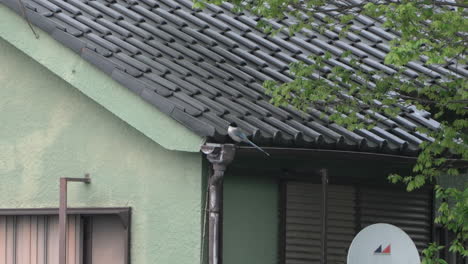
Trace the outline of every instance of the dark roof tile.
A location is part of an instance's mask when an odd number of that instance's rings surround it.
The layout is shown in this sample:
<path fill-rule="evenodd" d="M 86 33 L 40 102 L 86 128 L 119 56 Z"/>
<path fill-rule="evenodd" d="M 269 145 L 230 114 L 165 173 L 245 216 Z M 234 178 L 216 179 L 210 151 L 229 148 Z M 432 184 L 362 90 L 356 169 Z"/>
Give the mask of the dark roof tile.
<path fill-rule="evenodd" d="M 246 108 L 237 103 L 234 102 L 224 97 L 216 97 L 215 100 L 228 108 L 232 114 L 235 112 L 239 114 L 238 116 L 246 116 L 251 114 L 251 112 Z"/>
<path fill-rule="evenodd" d="M 264 121 L 286 133 L 294 137 L 294 141 L 300 144 L 303 144 L 303 133 L 300 131 L 273 117 L 267 117 L 262 119 L 264 120 Z"/>
<path fill-rule="evenodd" d="M 234 54 L 219 46 L 216 46 L 211 48 L 211 50 L 212 50 L 221 56 L 233 62 L 238 65 L 245 65 L 246 63 L 246 61 L 238 56 Z"/>
<path fill-rule="evenodd" d="M 89 34 L 87 34 L 86 37 L 87 38 L 97 44 L 113 52 L 117 52 L 121 50 L 120 49 L 118 46 L 111 42 L 95 34 L 91 33 Z"/>
<path fill-rule="evenodd" d="M 164 3 L 166 5 L 173 9 L 179 9 L 182 7 L 173 0 L 158 0 Z"/>
<path fill-rule="evenodd" d="M 365 52 L 345 42 L 340 40 L 341 41 L 334 41 L 333 44 L 334 45 L 340 48 L 345 51 L 351 51 L 353 55 L 355 55 L 361 58 L 365 58 L 369 55 Z"/>
<path fill-rule="evenodd" d="M 67 4 L 68 3 L 74 6 L 81 11 L 90 15 L 96 18 L 100 17 L 102 16 L 100 12 L 96 9 L 86 4 L 79 0 L 67 0 Z"/>
<path fill-rule="evenodd" d="M 330 52 L 336 56 L 341 56 L 344 52 L 344 51 L 335 47 L 331 44 L 319 39 L 312 39 L 310 42 L 315 45 L 325 50 Z"/>
<path fill-rule="evenodd" d="M 83 33 L 87 33 L 91 31 L 91 28 L 90 28 L 86 25 L 80 22 L 73 18 L 68 16 L 63 13 L 59 13 L 54 16 L 56 17 L 62 21 L 83 32 Z"/>
<path fill-rule="evenodd" d="M 61 11 L 60 7 L 48 1 L 44 0 L 34 0 L 34 2 L 35 2 L 51 11 L 55 13 L 57 13 Z"/>
<path fill-rule="evenodd" d="M 135 55 L 137 56 L 133 57 L 141 62 L 146 64 L 151 67 L 152 71 L 154 72 L 155 70 L 161 73 L 161 74 L 165 74 L 169 72 L 169 69 L 165 66 L 152 59 L 151 58 L 144 55 Z"/>
<path fill-rule="evenodd" d="M 180 92 L 177 92 L 173 94 L 175 97 L 189 104 L 193 107 L 203 112 L 205 112 L 209 111 L 209 108 L 200 102 L 194 99 L 190 96 L 184 93 Z"/>
<path fill-rule="evenodd" d="M 195 30 L 188 27 L 185 27 L 180 30 L 183 32 L 184 32 L 189 35 L 198 40 L 211 46 L 213 46 L 217 44 L 213 39 Z"/>
<path fill-rule="evenodd" d="M 186 77 L 183 79 L 197 87 L 201 90 L 206 92 L 213 96 L 220 96 L 221 94 L 221 92 L 212 86 L 196 78 L 192 77 Z"/>
<path fill-rule="evenodd" d="M 209 24 L 193 15 L 192 14 L 181 9 L 177 9 L 179 10 L 174 11 L 174 13 L 187 21 L 193 24 L 202 28 L 208 28 L 209 26 Z"/>
<path fill-rule="evenodd" d="M 202 12 L 197 12 L 196 11 L 195 16 L 211 25 L 212 25 L 221 30 L 222 31 L 226 31 L 230 29 L 230 28 L 228 25 L 221 21 L 217 19 L 206 13 Z"/>
<path fill-rule="evenodd" d="M 172 35 L 169 34 L 164 31 L 163 31 L 157 27 L 155 27 L 149 24 L 145 23 L 143 23 L 139 24 L 140 27 L 153 34 L 153 36 L 159 39 L 163 40 L 167 42 L 174 42 L 175 40 Z"/>
<path fill-rule="evenodd" d="M 121 20 L 117 21 L 117 24 L 126 29 L 132 33 L 137 35 L 147 40 L 151 39 L 153 38 L 152 34 L 151 34 L 145 30 L 142 29 L 124 20 Z"/>
<path fill-rule="evenodd" d="M 273 79 L 260 71 L 252 68 L 248 66 L 242 66 L 238 68 L 246 73 L 263 82 L 264 81 L 268 80 L 272 80 Z"/>
<path fill-rule="evenodd" d="M 263 60 L 242 49 L 238 48 L 236 48 L 232 50 L 232 52 L 240 57 L 253 63 L 260 67 L 266 67 L 268 64 Z"/>
<path fill-rule="evenodd" d="M 137 22 L 141 22 L 145 20 L 144 19 L 142 16 L 128 8 L 121 5 L 117 3 L 113 4 L 112 3 L 111 7 L 124 15 Z"/>
<path fill-rule="evenodd" d="M 208 49 L 200 45 L 190 45 L 187 47 L 202 55 L 206 58 L 208 58 L 216 62 L 224 62 L 225 60 L 223 57 Z"/>
<path fill-rule="evenodd" d="M 238 44 L 232 40 L 211 29 L 207 28 L 208 29 L 203 29 L 202 32 L 204 33 L 215 40 L 226 45 L 230 48 L 233 48 L 238 47 Z"/>
<path fill-rule="evenodd" d="M 131 75 L 134 77 L 139 77 L 143 75 L 143 73 L 139 70 L 133 66 L 119 59 L 118 56 L 113 56 L 109 58 L 116 66 L 117 68 L 122 70 Z"/>
<path fill-rule="evenodd" d="M 164 79 L 165 78 L 169 80 L 173 83 L 177 85 L 182 89 L 188 94 L 192 96 L 195 95 L 196 95 L 201 93 L 199 88 L 186 81 L 179 77 L 175 75 L 171 74 L 166 74 L 168 75 L 164 75 Z"/>
<path fill-rule="evenodd" d="M 121 48 L 122 48 L 133 54 L 139 54 L 140 52 L 140 50 L 138 48 L 119 38 L 111 35 L 107 36 L 106 35 L 105 39 L 120 47 Z"/>
<path fill-rule="evenodd" d="M 194 117 L 187 114 L 180 110 L 176 109 L 173 109 L 175 110 L 171 113 L 171 117 L 172 117 L 181 123 L 184 124 L 195 133 L 202 136 L 215 136 L 216 132 L 214 127 L 202 121 L 201 121 Z"/>
<path fill-rule="evenodd" d="M 417 137 L 416 137 L 404 130 L 398 127 L 397 127 L 393 129 L 392 132 L 401 138 L 407 141 L 419 146 L 423 141 Z"/>
<path fill-rule="evenodd" d="M 283 52 L 276 52 L 278 53 L 274 53 L 273 56 L 283 61 L 288 64 L 292 63 L 297 62 L 297 59 L 294 58 L 288 54 L 287 54 Z M 288 67 L 289 69 L 289 64 Z"/>
<path fill-rule="evenodd" d="M 250 32 L 251 30 L 251 28 L 238 20 L 226 14 L 220 14 L 215 17 L 218 18 L 236 28 L 244 32 Z"/>
<path fill-rule="evenodd" d="M 253 54 L 258 57 L 277 67 L 281 71 L 283 71 L 289 68 L 287 64 L 264 52 L 260 50 L 256 50 L 258 51 L 254 51 Z"/>
<path fill-rule="evenodd" d="M 68 46 L 69 48 L 78 53 L 81 53 L 83 48 L 87 47 L 90 48 L 90 44 L 85 42 L 85 41 L 77 39 L 72 35 L 64 31 L 57 29 L 52 32 L 51 36 L 55 39 L 63 44 Z"/>
<path fill-rule="evenodd" d="M 167 20 L 175 24 L 180 27 L 186 26 L 187 24 L 185 21 L 176 16 L 161 8 L 156 8 L 152 10 L 153 12 Z"/>
<path fill-rule="evenodd" d="M 66 2 L 62 1 L 54 0 L 50 0 L 50 2 L 51 2 L 63 9 L 71 13 L 76 16 L 77 15 L 81 14 L 81 10 L 70 4 Z"/>
<path fill-rule="evenodd" d="M 103 26 L 108 28 L 113 31 L 125 37 L 130 37 L 131 35 L 130 31 L 127 30 L 110 21 L 105 19 L 106 18 L 100 18 L 96 20 L 96 21 Z"/>
<path fill-rule="evenodd" d="M 197 65 L 209 72 L 216 76 L 217 76 L 222 79 L 229 80 L 233 79 L 231 75 L 216 67 L 210 64 L 205 62 L 200 62 L 202 63 L 197 63 Z"/>
<path fill-rule="evenodd" d="M 274 52 L 278 52 L 282 50 L 281 49 L 279 46 L 274 43 L 270 41 L 255 33 L 251 32 L 247 33 L 246 32 L 245 37 L 246 37 L 259 44 Z"/>
<path fill-rule="evenodd" d="M 225 81 L 224 83 L 229 86 L 240 92 L 243 96 L 252 98 L 253 99 L 258 100 L 262 98 L 262 96 L 258 93 L 254 91 L 253 91 L 248 87 L 237 82 L 233 81 Z"/>
<path fill-rule="evenodd" d="M 182 67 L 170 60 L 163 58 L 158 58 L 154 60 L 164 65 L 168 68 L 169 68 L 171 72 L 173 71 L 178 73 L 182 75 L 183 76 L 190 76 L 192 73 L 188 70 L 186 68 Z"/>
<path fill-rule="evenodd" d="M 143 72 L 148 72 L 150 71 L 150 67 L 143 63 L 142 63 L 135 59 L 129 56 L 124 53 L 120 52 L 114 54 L 115 57 L 123 61 L 124 61 L 130 65 Z"/>
<path fill-rule="evenodd" d="M 194 74 L 191 75 L 196 76 L 201 76 L 205 79 L 213 78 L 213 75 L 209 72 L 201 68 L 197 65 L 193 63 L 185 61 L 186 60 L 176 60 L 175 62 L 182 67 L 186 68 L 187 69 Z"/>
<path fill-rule="evenodd" d="M 106 5 L 98 1 L 88 1 L 87 4 L 91 6 L 105 14 L 111 17 L 116 20 L 123 19 L 123 16 L 118 12 L 110 8 Z"/>
<path fill-rule="evenodd" d="M 202 56 L 196 52 L 195 52 L 191 50 L 186 47 L 174 42 L 175 43 L 172 43 L 168 44 L 169 47 L 181 53 L 185 57 L 191 58 L 192 60 L 199 61 L 203 61 L 203 56 Z"/>
<path fill-rule="evenodd" d="M 92 64 L 105 73 L 109 75 L 111 75 L 115 68 L 117 67 L 116 64 L 109 60 L 106 60 L 106 58 L 94 51 L 88 48 L 83 48 L 81 51 L 81 57 Z"/>
<path fill-rule="evenodd" d="M 336 143 L 339 143 L 344 141 L 344 136 L 339 134 L 332 130 L 322 125 L 317 122 L 313 121 L 306 123 L 308 127 L 309 127 L 314 130 L 319 132 L 326 137 L 327 137 L 333 140 L 335 144 Z"/>
<path fill-rule="evenodd" d="M 437 130 L 440 124 L 430 118 L 430 114 L 401 104 L 402 114 L 389 118 L 365 109 L 357 116 L 365 122 L 375 121 L 379 124 L 370 131 L 363 129 L 351 131 L 335 123 L 330 123 L 328 115 L 334 112 L 329 108 L 325 114 L 320 111 L 321 107 L 309 107 L 306 114 L 290 106 L 275 106 L 269 103 L 270 98 L 261 82 L 273 79 L 287 83 L 293 78 L 288 65 L 299 60 L 307 64 L 316 63 L 308 57 L 329 52 L 333 57 L 324 61 L 328 64 L 319 71 L 324 76 L 331 71 L 331 67 L 339 66 L 351 71 L 361 70 L 372 75 L 373 81 L 364 80 L 355 76 L 350 76 L 355 82 L 372 88 L 382 74 L 394 74 L 400 68 L 384 65 L 383 61 L 389 50 L 389 41 L 395 37 L 394 33 L 384 30 L 379 21 L 363 16 L 356 17 L 351 29 L 357 32 L 348 32 L 345 39 L 340 39 L 339 34 L 342 29 L 338 26 L 332 30 L 318 30 L 324 14 L 315 14 L 317 28 L 303 30 L 294 36 L 290 37 L 287 27 L 295 22 L 291 19 L 284 19 L 279 22 L 264 20 L 280 32 L 274 36 L 263 33 L 256 28 L 259 18 L 248 14 L 236 14 L 231 11 L 232 5 L 225 4 L 221 6 L 209 5 L 207 10 L 192 10 L 190 0 L 129 0 L 125 1 L 105 0 L 82 1 L 74 0 L 24 0 L 28 19 L 114 79 L 199 135 L 209 137 L 215 141 L 227 141 L 226 128 L 229 122 L 235 122 L 248 133 L 251 139 L 258 144 L 323 148 L 335 148 L 346 150 L 373 151 L 407 155 L 415 155 L 421 142 L 435 140 L 415 130 L 419 126 Z M 412 79 L 423 74 L 437 80 L 447 74 L 459 77 L 468 75 L 467 66 L 452 64 L 445 68 L 435 65 L 423 65 L 427 58 L 422 58 L 420 62 L 413 62 L 402 68 L 403 73 Z M 23 13 L 15 2 L 2 0 L 16 12 Z M 344 51 L 351 51 L 354 57 L 340 58 Z M 357 58 L 364 63 L 356 65 L 351 60 Z M 346 85 L 327 81 L 333 85 Z"/>
<path fill-rule="evenodd" d="M 91 19 L 85 16 L 81 15 L 79 16 L 77 16 L 76 19 L 77 20 L 82 23 L 86 25 L 92 29 L 97 31 L 102 34 L 105 35 L 111 34 L 111 31 L 107 28 L 97 23 Z"/>
<path fill-rule="evenodd" d="M 223 105 L 213 100 L 206 96 L 199 94 L 194 96 L 197 100 L 203 103 L 209 107 L 210 109 L 219 114 L 222 115 L 229 113 L 229 110 Z"/>
<path fill-rule="evenodd" d="M 255 43 L 246 38 L 241 35 L 237 34 L 238 33 L 231 31 L 227 31 L 229 32 L 225 32 L 224 35 L 230 38 L 236 42 L 246 47 L 251 50 L 258 50 L 259 48 L 259 46 Z"/>
<path fill-rule="evenodd" d="M 251 28 L 256 28 L 257 24 L 257 22 L 253 19 L 250 17 L 243 15 L 239 16 L 238 15 L 237 19 Z"/>
<path fill-rule="evenodd" d="M 157 24 L 165 24 L 166 22 L 162 17 L 149 10 L 145 8 L 140 5 L 131 5 L 133 6 L 129 7 L 137 13 L 143 16 L 145 20 L 149 19 L 151 21 Z"/>
<path fill-rule="evenodd" d="M 368 28 L 368 30 L 381 37 L 387 40 L 388 41 L 393 40 L 396 36 L 391 33 L 390 33 L 386 31 L 382 28 L 377 26 L 372 26 Z"/>
<path fill-rule="evenodd" d="M 233 66 L 226 63 L 219 63 L 216 65 L 222 69 L 243 80 L 247 82 L 252 82 L 256 80 L 253 77 L 238 69 Z"/>
<path fill-rule="evenodd" d="M 151 47 L 156 49 L 162 52 L 170 57 L 177 59 L 182 59 L 184 58 L 183 54 L 182 54 L 174 49 L 171 48 L 167 46 L 162 43 L 158 42 L 154 40 L 149 40 L 151 41 L 146 41 L 145 43 L 150 45 Z"/>
<path fill-rule="evenodd" d="M 269 76 L 271 76 L 275 79 L 283 83 L 285 83 L 292 82 L 293 80 L 285 75 L 280 73 L 280 72 L 274 69 L 269 67 L 264 67 L 266 68 L 262 68 L 261 71 Z"/>
<path fill-rule="evenodd" d="M 141 1 L 148 5 L 149 6 L 153 8 L 159 7 L 159 5 L 157 1 L 155 0 L 139 0 Z"/>
<path fill-rule="evenodd" d="M 202 114 L 204 112 L 192 106 L 186 102 L 174 96 L 170 97 L 168 97 L 168 101 L 169 99 L 176 107 L 176 109 L 179 109 L 191 116 L 196 117 L 200 117 Z"/>
<path fill-rule="evenodd" d="M 112 72 L 111 77 L 118 82 L 123 85 L 127 87 L 133 92 L 139 95 L 141 95 L 142 91 L 147 88 L 145 84 L 139 80 L 135 78 L 132 78 L 132 76 L 122 71 L 117 69 Z"/>
<path fill-rule="evenodd" d="M 185 7 L 189 9 L 191 9 L 193 5 L 193 2 L 189 0 L 174 0 L 179 3 Z"/>
<path fill-rule="evenodd" d="M 227 94 L 235 98 L 237 97 L 241 97 L 242 95 L 242 93 L 220 81 L 213 79 L 208 79 L 210 80 L 206 80 L 206 82 L 214 87 Z"/>
<path fill-rule="evenodd" d="M 290 41 L 300 46 L 317 55 L 323 55 L 324 53 L 324 51 L 315 46 L 303 39 L 298 37 L 292 37 L 291 36 Z"/>
<path fill-rule="evenodd" d="M 271 113 L 266 109 L 251 101 L 245 98 L 237 98 L 235 101 L 240 104 L 247 108 L 248 108 L 262 116 L 268 117 L 266 116 L 271 116 Z"/>
<path fill-rule="evenodd" d="M 170 115 L 173 111 L 175 107 L 173 103 L 164 97 L 158 94 L 154 91 L 150 89 L 143 89 L 140 95 L 143 99 L 147 101 L 164 113 L 168 114 Z"/>
<path fill-rule="evenodd" d="M 162 53 L 143 42 L 133 37 L 131 38 L 126 39 L 127 42 L 140 50 L 146 52 L 152 57 L 158 57 L 162 56 Z M 139 53 L 135 53 L 133 54 L 137 54 Z"/>

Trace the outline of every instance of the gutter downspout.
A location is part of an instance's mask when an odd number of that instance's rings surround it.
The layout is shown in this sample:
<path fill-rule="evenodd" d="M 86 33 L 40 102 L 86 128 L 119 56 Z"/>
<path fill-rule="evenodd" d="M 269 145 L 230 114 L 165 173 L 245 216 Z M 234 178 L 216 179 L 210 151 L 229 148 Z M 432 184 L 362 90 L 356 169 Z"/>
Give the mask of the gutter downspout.
<path fill-rule="evenodd" d="M 207 143 L 201 147 L 201 151 L 207 156 L 208 161 L 212 164 L 213 170 L 213 174 L 208 180 L 208 215 L 209 213 L 208 222 L 208 264 L 222 264 L 222 230 L 223 198 L 223 186 L 224 174 L 229 164 L 233 161 L 235 153 L 235 146 L 231 144 L 215 144 Z"/>

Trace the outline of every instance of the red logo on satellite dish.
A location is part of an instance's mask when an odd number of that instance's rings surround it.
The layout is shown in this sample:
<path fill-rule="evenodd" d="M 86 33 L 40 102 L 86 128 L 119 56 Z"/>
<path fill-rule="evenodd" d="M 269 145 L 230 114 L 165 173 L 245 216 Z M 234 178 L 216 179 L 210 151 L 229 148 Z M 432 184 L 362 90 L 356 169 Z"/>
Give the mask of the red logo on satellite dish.
<path fill-rule="evenodd" d="M 390 244 L 382 250 L 382 245 L 379 246 L 374 252 L 374 254 L 379 255 L 390 255 L 391 253 L 391 244 Z"/>

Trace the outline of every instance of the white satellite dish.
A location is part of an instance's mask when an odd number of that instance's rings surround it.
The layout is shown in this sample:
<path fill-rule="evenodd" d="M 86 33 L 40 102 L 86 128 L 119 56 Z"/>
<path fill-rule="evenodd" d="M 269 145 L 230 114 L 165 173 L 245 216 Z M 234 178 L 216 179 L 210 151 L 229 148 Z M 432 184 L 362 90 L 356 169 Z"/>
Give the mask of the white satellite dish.
<path fill-rule="evenodd" d="M 409 236 L 402 230 L 394 225 L 380 223 L 371 225 L 365 228 L 354 238 L 348 251 L 347 264 L 420 264 L 421 262 L 416 246 Z"/>

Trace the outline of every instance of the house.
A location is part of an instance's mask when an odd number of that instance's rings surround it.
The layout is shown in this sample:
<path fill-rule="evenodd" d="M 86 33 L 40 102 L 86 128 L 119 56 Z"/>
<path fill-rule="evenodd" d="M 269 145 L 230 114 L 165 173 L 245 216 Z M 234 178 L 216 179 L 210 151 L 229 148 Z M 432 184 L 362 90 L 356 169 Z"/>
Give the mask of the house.
<path fill-rule="evenodd" d="M 345 263 L 347 249 L 354 235 L 367 225 L 378 222 L 392 223 L 406 231 L 421 250 L 441 232 L 433 223 L 433 194 L 430 188 L 407 194 L 402 187 L 389 185 L 385 177 L 391 172 L 408 172 L 415 160 L 420 142 L 431 139 L 415 130 L 420 125 L 434 130 L 440 125 L 426 112 L 407 107 L 398 117 L 385 120 L 372 130 L 350 131 L 331 122 L 317 108 L 303 114 L 292 108 L 272 106 L 261 85 L 264 80 L 289 81 L 288 64 L 298 60 L 307 61 L 307 55 L 329 51 L 335 55 L 327 63 L 351 68 L 339 56 L 345 49 L 362 58 L 365 67 L 390 73 L 395 70 L 382 63 L 393 33 L 383 30 L 375 20 L 361 16 L 354 22 L 363 31 L 340 40 L 334 31 L 309 34 L 267 36 L 254 28 L 259 18 L 231 12 L 230 5 L 208 6 L 206 10 L 192 10 L 189 0 L 89 0 L 0 0 L 0 178 L 0 255 L 3 263 L 59 263 L 59 252 L 66 252 L 67 263 L 182 263 L 273 263 Z M 268 157 L 247 146 L 234 146 L 227 136 L 227 126 L 236 122 L 252 139 L 270 153 Z M 435 78 L 448 72 L 468 76 L 464 68 L 433 69 L 414 62 L 406 71 L 408 77 L 426 73 Z M 67 225 L 60 231 L 59 207 L 60 195 L 66 194 Z M 91 183 L 71 182 L 60 192 L 60 178 L 81 178 L 88 173 Z M 65 229 L 67 244 L 58 242 Z M 272 22 L 274 26 L 289 25 L 286 21 Z"/>

